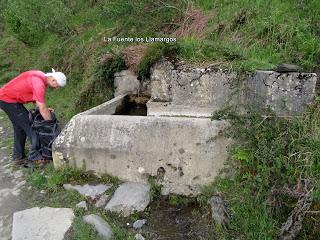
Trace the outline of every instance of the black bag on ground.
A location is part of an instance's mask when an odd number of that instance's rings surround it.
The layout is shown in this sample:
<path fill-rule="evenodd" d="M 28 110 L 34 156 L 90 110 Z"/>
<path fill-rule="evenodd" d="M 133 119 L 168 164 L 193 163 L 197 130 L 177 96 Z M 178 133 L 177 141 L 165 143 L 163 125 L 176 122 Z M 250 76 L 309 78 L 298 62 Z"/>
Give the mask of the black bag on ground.
<path fill-rule="evenodd" d="M 38 109 L 29 110 L 29 119 L 31 127 L 32 133 L 32 143 L 31 152 L 29 156 L 29 160 L 39 160 L 41 159 L 52 160 L 52 145 L 54 141 L 61 131 L 58 125 L 58 122 L 54 113 L 51 113 L 52 120 L 44 120 Z"/>

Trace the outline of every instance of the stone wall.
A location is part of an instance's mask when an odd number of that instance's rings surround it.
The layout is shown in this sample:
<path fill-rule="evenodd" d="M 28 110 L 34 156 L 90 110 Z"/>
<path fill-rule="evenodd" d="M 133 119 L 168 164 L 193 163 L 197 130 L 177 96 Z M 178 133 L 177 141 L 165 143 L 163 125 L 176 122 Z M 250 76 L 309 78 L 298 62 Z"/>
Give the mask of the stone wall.
<path fill-rule="evenodd" d="M 247 101 L 257 107 L 270 107 L 274 110 L 276 114 L 280 116 L 301 115 L 312 102 L 315 95 L 315 89 L 317 78 L 316 74 L 312 73 L 302 73 L 296 72 L 284 73 L 280 73 L 272 71 L 257 71 L 248 77 L 247 84 L 248 88 L 246 89 Z"/>
<path fill-rule="evenodd" d="M 174 64 L 163 58 L 151 68 L 151 100 L 149 103 L 149 115 L 165 116 L 176 115 L 184 115 L 198 117 L 209 117 L 214 111 L 219 110 L 231 105 L 242 106 L 247 106 L 251 105 L 260 108 L 264 108 L 271 107 L 277 115 L 284 116 L 290 116 L 301 115 L 314 98 L 317 76 L 313 73 L 302 73 L 296 72 L 280 73 L 273 71 L 257 71 L 240 80 L 235 72 L 226 72 L 211 66 L 203 67 L 194 67 L 183 64 Z"/>
<path fill-rule="evenodd" d="M 228 106 L 230 101 L 236 101 L 234 97 L 233 92 L 237 89 L 234 84 L 236 81 L 236 74 L 232 72 L 226 72 L 216 68 L 209 66 L 202 68 L 197 68 L 183 64 L 175 65 L 165 59 L 162 59 L 151 68 L 151 101 L 148 103 L 149 115 L 161 115 L 159 116 L 177 115 L 199 117 L 197 116 L 207 117 L 211 116 L 212 112 Z M 162 102 L 170 103 L 168 104 L 158 104 Z"/>

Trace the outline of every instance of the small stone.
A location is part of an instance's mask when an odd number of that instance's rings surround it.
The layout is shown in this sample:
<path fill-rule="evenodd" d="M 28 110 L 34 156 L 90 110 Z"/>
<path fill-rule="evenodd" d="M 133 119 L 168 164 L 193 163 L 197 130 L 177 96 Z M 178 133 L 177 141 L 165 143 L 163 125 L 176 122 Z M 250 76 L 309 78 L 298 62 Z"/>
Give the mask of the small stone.
<path fill-rule="evenodd" d="M 227 207 L 222 197 L 218 196 L 213 196 L 208 200 L 208 204 L 211 206 L 212 214 L 212 219 L 217 223 L 221 225 L 226 227 L 228 224 L 229 220 L 229 216 Z"/>
<path fill-rule="evenodd" d="M 104 220 L 99 216 L 94 214 L 90 214 L 92 215 L 87 215 L 83 217 L 83 221 L 86 223 L 93 225 L 96 230 L 100 236 L 106 239 L 106 240 L 113 239 L 113 234 L 111 226 Z"/>
<path fill-rule="evenodd" d="M 108 211 L 119 213 L 125 217 L 130 215 L 135 212 L 145 211 L 144 210 L 148 205 L 150 201 L 151 196 L 150 195 L 150 187 L 148 184 L 132 182 L 128 182 L 121 185 L 119 187 L 115 192 L 112 198 L 108 203 L 105 208 Z"/>
<path fill-rule="evenodd" d="M 92 199 L 94 199 L 112 187 L 112 185 L 106 185 L 102 184 L 96 185 L 90 185 L 86 184 L 82 186 L 81 185 L 77 185 L 65 184 L 62 186 L 67 190 L 68 190 L 72 189 L 77 191 L 82 195 L 88 197 L 89 197 Z"/>
<path fill-rule="evenodd" d="M 138 234 L 135 235 L 135 240 L 145 240 L 145 239 L 142 235 L 138 233 Z"/>
<path fill-rule="evenodd" d="M 109 195 L 103 194 L 105 195 L 103 195 L 96 201 L 95 206 L 97 208 L 99 208 L 105 206 L 109 198 Z"/>
<path fill-rule="evenodd" d="M 140 220 L 138 220 L 133 223 L 133 228 L 135 229 L 139 229 L 143 227 L 143 226 L 146 222 L 146 220 L 144 219 Z"/>
<path fill-rule="evenodd" d="M 14 178 L 19 178 L 23 177 L 24 174 L 23 174 L 22 170 L 17 170 L 19 171 L 15 171 L 14 174 L 13 172 Z"/>
<path fill-rule="evenodd" d="M 40 193 L 42 194 L 46 194 L 46 191 L 45 190 L 41 190 Z"/>
<path fill-rule="evenodd" d="M 87 204 L 86 201 L 82 201 L 77 204 L 76 205 L 77 208 L 82 208 L 86 210 L 88 210 Z"/>

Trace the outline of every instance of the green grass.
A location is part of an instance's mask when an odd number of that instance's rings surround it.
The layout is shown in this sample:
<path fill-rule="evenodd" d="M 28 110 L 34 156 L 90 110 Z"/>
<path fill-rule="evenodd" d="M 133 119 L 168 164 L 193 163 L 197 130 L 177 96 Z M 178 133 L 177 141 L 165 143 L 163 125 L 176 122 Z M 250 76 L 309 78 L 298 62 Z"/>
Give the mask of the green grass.
<path fill-rule="evenodd" d="M 94 228 L 90 225 L 83 222 L 81 218 L 82 217 L 76 217 L 74 221 L 72 226 L 72 230 L 69 232 L 67 237 L 66 238 L 66 239 L 71 240 L 85 240 L 89 239 L 96 240 L 102 240 L 103 238 L 99 236 L 98 235 Z"/>
<path fill-rule="evenodd" d="M 318 30 L 320 5 L 319 1 L 314 0 L 308 1 L 293 1 L 287 0 L 283 1 L 241 0 L 234 1 L 224 0 L 215 0 L 211 1 L 203 0 L 196 0 L 195 4 L 208 14 L 212 15 L 209 20 L 205 39 L 200 41 L 197 39 L 181 39 L 180 44 L 183 49 L 181 56 L 192 61 L 207 60 L 221 62 L 227 67 L 242 71 L 271 68 L 275 65 L 283 62 L 297 64 L 301 65 L 307 72 L 318 66 L 319 62 L 319 34 Z"/>
<path fill-rule="evenodd" d="M 318 99 L 308 110 L 302 118 L 292 118 L 288 119 L 276 117 L 270 110 L 252 109 L 251 113 L 240 117 L 231 110 L 214 113 L 213 119 L 228 119 L 232 125 L 224 134 L 233 138 L 235 142 L 230 149 L 230 157 L 228 161 L 228 166 L 229 173 L 228 177 L 219 177 L 213 185 L 204 189 L 203 195 L 199 196 L 198 200 L 204 205 L 210 196 L 217 193 L 223 193 L 231 212 L 230 225 L 228 231 L 224 232 L 225 236 L 241 236 L 245 239 L 276 239 L 282 224 L 285 222 L 297 201 L 287 196 L 275 195 L 275 205 L 271 205 L 270 198 L 272 188 L 289 187 L 294 190 L 300 180 L 310 179 L 313 187 L 313 203 L 310 211 L 319 211 L 320 175 L 320 103 Z M 303 228 L 297 239 L 318 239 L 320 235 L 318 226 L 319 216 L 312 216 L 307 214 L 305 219 Z M 260 115 L 264 113 L 270 117 L 265 118 Z"/>

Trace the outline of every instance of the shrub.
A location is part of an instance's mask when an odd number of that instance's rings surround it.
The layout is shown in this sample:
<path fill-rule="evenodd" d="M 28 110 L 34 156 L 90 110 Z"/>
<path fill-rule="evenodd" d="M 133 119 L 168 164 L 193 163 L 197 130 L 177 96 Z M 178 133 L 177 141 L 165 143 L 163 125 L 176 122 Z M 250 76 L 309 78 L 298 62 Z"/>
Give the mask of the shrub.
<path fill-rule="evenodd" d="M 80 93 L 79 97 L 75 103 L 75 109 L 79 112 L 89 109 L 111 99 L 113 97 L 114 85 L 113 81 L 114 79 L 114 73 L 122 70 L 126 67 L 124 61 L 121 56 L 114 56 L 110 54 L 104 54 L 97 63 L 93 65 L 93 69 L 90 73 L 91 75 L 88 82 L 84 88 Z"/>

